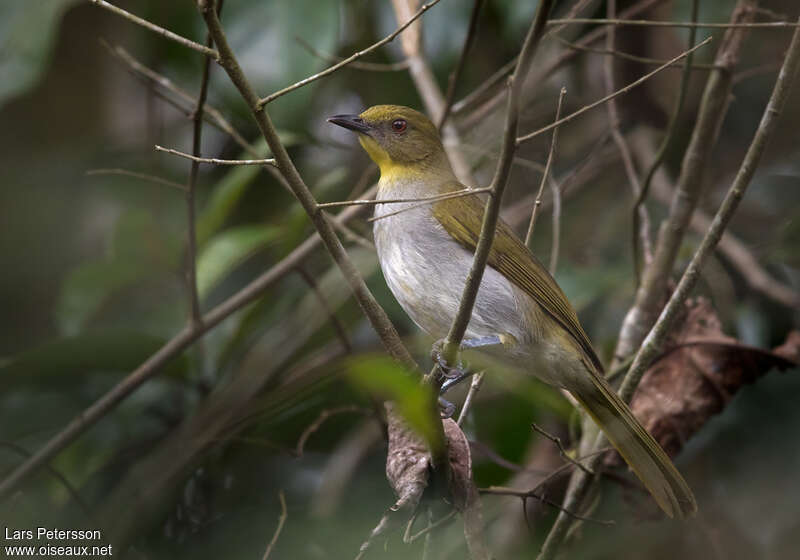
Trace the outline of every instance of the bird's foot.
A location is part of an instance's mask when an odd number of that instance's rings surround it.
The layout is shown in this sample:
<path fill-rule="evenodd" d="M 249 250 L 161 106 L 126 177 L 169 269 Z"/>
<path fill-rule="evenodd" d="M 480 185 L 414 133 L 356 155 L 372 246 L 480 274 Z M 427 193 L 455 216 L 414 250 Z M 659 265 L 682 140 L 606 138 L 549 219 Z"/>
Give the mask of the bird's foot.
<path fill-rule="evenodd" d="M 440 414 L 442 419 L 450 418 L 454 415 L 456 408 L 454 404 L 440 396 L 438 399 L 440 410 Z"/>
<path fill-rule="evenodd" d="M 440 391 L 440 395 L 445 394 L 448 390 L 474 373 L 470 368 L 468 362 L 460 361 L 454 366 L 449 364 L 445 358 L 443 352 L 445 340 L 439 340 L 434 343 L 431 353 L 431 357 L 441 373 L 441 375 L 444 379 L 441 385 Z"/>

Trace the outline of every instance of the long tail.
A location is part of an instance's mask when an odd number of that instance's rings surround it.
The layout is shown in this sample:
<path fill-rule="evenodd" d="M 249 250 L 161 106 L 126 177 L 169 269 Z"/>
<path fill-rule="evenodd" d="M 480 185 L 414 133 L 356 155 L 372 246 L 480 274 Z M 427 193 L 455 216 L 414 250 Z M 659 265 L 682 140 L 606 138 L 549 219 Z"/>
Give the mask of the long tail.
<path fill-rule="evenodd" d="M 662 510 L 671 518 L 685 518 L 694 514 L 698 508 L 693 493 L 662 448 L 636 419 L 628 407 L 601 376 L 593 374 L 585 377 L 586 381 L 578 388 L 570 387 L 570 392 L 584 407 L 649 491 Z"/>

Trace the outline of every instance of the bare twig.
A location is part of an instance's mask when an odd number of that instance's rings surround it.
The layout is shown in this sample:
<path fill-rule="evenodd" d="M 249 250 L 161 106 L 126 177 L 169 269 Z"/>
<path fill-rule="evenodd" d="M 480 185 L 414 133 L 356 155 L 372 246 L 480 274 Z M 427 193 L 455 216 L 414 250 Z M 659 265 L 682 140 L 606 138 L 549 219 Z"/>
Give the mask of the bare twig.
<path fill-rule="evenodd" d="M 492 495 L 513 496 L 521 498 L 525 500 L 532 498 L 556 509 L 573 519 L 608 526 L 616 524 L 613 520 L 601 520 L 583 516 L 558 503 L 551 500 L 545 496 L 531 491 L 521 491 L 509 488 L 494 486 L 484 488 L 478 490 L 482 494 Z"/>
<path fill-rule="evenodd" d="M 351 353 L 353 348 L 344 326 L 335 314 L 335 312 L 328 303 L 327 299 L 315 280 L 305 269 L 303 266 L 298 266 L 297 271 L 316 296 L 319 302 L 321 310 L 327 315 L 329 321 L 341 343 L 342 348 L 346 354 Z"/>
<path fill-rule="evenodd" d="M 662 143 L 658 149 L 654 160 L 649 167 L 635 201 L 633 209 L 633 227 L 632 232 L 634 265 L 637 281 L 640 277 L 639 254 L 636 241 L 637 233 L 641 226 L 642 231 L 646 227 L 649 231 L 649 224 L 645 225 L 644 218 L 648 214 L 642 211 L 645 207 L 645 202 L 654 173 L 661 164 L 666 154 L 676 130 L 678 121 L 683 107 L 688 90 L 689 80 L 691 75 L 693 54 L 689 54 L 685 59 L 679 91 Z M 691 21 L 697 21 L 699 7 L 699 0 L 692 0 Z M 695 42 L 696 28 L 690 28 L 687 47 L 691 48 Z M 640 216 L 643 221 L 639 225 Z M 645 263 L 649 261 L 646 256 Z"/>
<path fill-rule="evenodd" d="M 319 430 L 323 423 L 333 416 L 346 413 L 358 413 L 366 416 L 372 414 L 371 410 L 355 405 L 347 405 L 321 411 L 317 418 L 310 424 L 305 429 L 302 433 L 297 442 L 295 450 L 295 454 L 298 458 L 303 456 L 305 445 L 310 436 Z"/>
<path fill-rule="evenodd" d="M 332 226 L 338 230 L 347 240 L 357 244 L 364 248 L 374 251 L 375 247 L 374 243 L 365 237 L 357 233 L 348 226 L 335 220 L 331 221 Z"/>
<path fill-rule="evenodd" d="M 561 190 L 561 186 L 555 180 L 551 180 L 550 183 L 553 201 L 552 206 L 552 224 L 551 249 L 548 269 L 551 275 L 555 275 L 557 267 L 560 249 L 561 221 L 561 207 L 562 203 Z"/>
<path fill-rule="evenodd" d="M 494 237 L 503 193 L 508 180 L 515 150 L 518 126 L 520 97 L 524 81 L 539 43 L 543 35 L 548 15 L 553 3 L 552 0 L 540 0 L 536 12 L 522 48 L 511 81 L 501 152 L 491 186 L 492 190 L 484 212 L 480 235 L 475 251 L 472 265 L 466 280 L 458 311 L 453 321 L 445 341 L 444 356 L 448 362 L 455 363 L 459 346 L 468 325 Z"/>
<path fill-rule="evenodd" d="M 369 199 L 351 200 L 322 203 L 317 204 L 319 208 L 324 209 L 336 207 L 357 206 L 361 205 L 368 206 L 372 206 L 382 204 L 393 204 L 419 202 L 434 202 L 447 199 L 461 197 L 484 192 L 489 192 L 490 187 L 483 187 L 481 188 L 467 188 L 442 194 L 411 198 L 389 199 Z"/>
<path fill-rule="evenodd" d="M 411 544 L 419 538 L 427 535 L 432 531 L 440 527 L 445 524 L 453 518 L 457 512 L 454 508 L 438 520 L 434 522 L 430 522 L 426 527 L 414 534 L 410 534 L 411 525 L 409 525 L 409 529 L 404 536 L 404 542 Z"/>
<path fill-rule="evenodd" d="M 268 544 L 261 560 L 267 560 L 269 557 L 279 537 L 288 516 L 287 508 L 283 489 L 278 494 L 281 507 L 281 513 L 279 517 L 278 524 L 269 543 Z"/>
<path fill-rule="evenodd" d="M 440 130 L 446 121 L 451 111 L 458 82 L 468 59 L 468 53 L 475 39 L 480 14 L 484 0 L 474 0 L 473 7 L 471 13 L 468 29 L 460 55 L 455 68 L 450 75 L 448 81 L 448 85 L 444 101 L 444 106 L 437 125 Z"/>
<path fill-rule="evenodd" d="M 410 205 L 399 210 L 390 213 L 382 214 L 379 216 L 373 216 L 366 221 L 373 222 L 403 213 L 428 204 L 435 202 L 435 200 L 427 199 L 426 201 L 423 196 L 423 201 L 415 204 Z M 441 200 L 445 198 L 456 198 L 466 196 L 477 193 L 486 192 L 491 192 L 491 187 L 481 187 L 483 188 L 475 189 L 458 191 L 454 191 L 451 196 L 437 199 Z M 444 193 L 448 195 L 452 193 Z"/>
<path fill-rule="evenodd" d="M 532 237 L 538 210 L 541 205 L 544 188 L 548 179 L 557 143 L 558 133 L 558 127 L 554 127 L 551 142 L 544 170 L 541 179 L 538 191 L 532 208 L 531 215 L 525 239 L 525 245 L 531 248 Z M 555 121 L 559 121 L 560 117 L 563 100 L 566 94 L 566 88 L 562 87 L 560 91 L 555 118 Z"/>
<path fill-rule="evenodd" d="M 547 25 L 589 24 L 656 27 L 704 28 L 723 29 L 792 29 L 800 26 L 798 23 L 782 21 L 764 22 L 732 22 L 728 23 L 662 21 L 646 20 L 587 18 L 576 18 L 572 19 L 554 19 L 549 21 Z"/>
<path fill-rule="evenodd" d="M 265 97 L 258 102 L 258 107 L 262 107 L 267 104 L 282 96 L 321 78 L 325 77 L 333 73 L 361 57 L 392 41 L 401 33 L 428 10 L 441 0 L 432 0 L 424 5 L 405 23 L 401 25 L 394 31 L 379 41 L 364 49 L 355 53 L 349 57 L 323 71 L 308 77 Z"/>
<path fill-rule="evenodd" d="M 732 184 L 713 220 L 706 234 L 657 321 L 644 340 L 620 388 L 620 396 L 626 400 L 630 400 L 645 370 L 662 349 L 664 341 L 679 311 L 695 284 L 705 260 L 715 249 L 753 177 L 769 140 L 782 113 L 791 85 L 800 66 L 800 28 L 796 28 L 782 67 L 758 128 Z"/>
<path fill-rule="evenodd" d="M 141 173 L 129 170 L 118 168 L 100 168 L 85 171 L 86 176 L 105 175 L 111 175 L 126 176 L 141 179 L 150 182 L 167 186 L 178 189 L 182 191 L 186 191 L 186 186 L 182 184 L 150 174 Z"/>
<path fill-rule="evenodd" d="M 360 70 L 383 72 L 392 72 L 406 70 L 409 65 L 408 59 L 403 61 L 392 63 L 378 63 L 358 61 L 353 61 L 348 64 L 348 68 Z M 344 61 L 344 58 L 336 56 L 320 51 L 301 37 L 296 36 L 295 40 L 308 51 L 312 54 L 330 63 L 339 63 Z"/>
<path fill-rule="evenodd" d="M 472 376 L 470 387 L 466 396 L 457 421 L 457 425 L 461 426 L 466 418 L 474 398 L 478 392 L 482 383 L 485 373 L 484 371 L 480 371 Z"/>
<path fill-rule="evenodd" d="M 131 22 L 143 27 L 164 37 L 212 58 L 218 61 L 219 55 L 217 50 L 187 39 L 128 12 L 104 0 L 88 0 L 92 3 L 124 18 Z"/>
<path fill-rule="evenodd" d="M 746 29 L 731 29 L 725 34 L 717 54 L 715 63 L 722 67 L 710 73 L 699 109 L 693 134 L 685 153 L 673 200 L 668 215 L 659 232 L 651 264 L 644 269 L 641 282 L 637 290 L 634 303 L 624 318 L 612 363 L 612 369 L 638 347 L 657 318 L 660 311 L 668 280 L 687 226 L 701 193 L 703 174 L 711 158 L 711 151 L 716 143 L 719 130 L 726 114 L 730 98 L 732 71 L 738 60 Z M 731 17 L 732 22 L 746 21 L 753 16 L 750 2 L 740 0 Z"/>
<path fill-rule="evenodd" d="M 634 196 L 637 200 L 642 190 L 629 148 L 620 130 L 620 120 L 616 99 L 610 99 L 606 107 L 611 135 L 619 151 L 623 162 L 623 166 Z M 637 221 L 633 222 L 638 226 L 634 232 L 634 237 L 640 242 L 634 245 L 634 256 L 637 256 L 639 248 L 646 264 L 652 260 L 652 244 L 650 234 L 650 224 L 649 215 L 645 206 L 637 207 Z M 606 93 L 609 94 L 615 90 L 614 69 L 614 57 L 606 57 L 603 62 L 603 73 Z M 616 27 L 610 26 L 606 38 L 606 48 L 614 51 L 616 39 Z M 613 18 L 616 14 L 616 0 L 607 0 L 606 5 L 607 18 Z M 638 280 L 638 268 L 635 268 Z"/>
<path fill-rule="evenodd" d="M 517 144 L 523 143 L 552 129 L 572 120 L 584 113 L 618 96 L 623 94 L 640 85 L 655 75 L 686 56 L 709 43 L 713 39 L 710 37 L 692 48 L 682 53 L 661 66 L 652 71 L 611 94 L 604 97 L 550 124 L 535 131 L 517 138 Z"/>
<path fill-rule="evenodd" d="M 566 461 L 574 465 L 587 474 L 592 475 L 594 474 L 592 470 L 587 467 L 579 461 L 571 457 L 564 447 L 559 437 L 551 434 L 539 426 L 535 423 L 531 424 L 532 429 L 554 443 L 557 447 L 562 458 Z"/>
<path fill-rule="evenodd" d="M 570 41 L 559 36 L 554 36 L 558 41 L 569 48 L 591 53 L 612 56 L 644 64 L 657 66 L 663 64 L 666 60 L 640 56 L 613 49 L 589 47 L 575 42 Z M 715 69 L 717 66 L 713 64 L 706 64 L 700 63 L 691 65 L 691 70 L 699 70 L 706 71 Z M 675 63 L 671 65 L 672 68 L 681 69 L 685 68 L 684 64 Z"/>
<path fill-rule="evenodd" d="M 154 146 L 155 151 L 162 152 L 188 159 L 196 163 L 236 166 L 265 165 L 276 166 L 276 162 L 274 158 L 262 159 L 256 159 L 236 160 L 212 158 L 201 157 L 158 145 Z"/>

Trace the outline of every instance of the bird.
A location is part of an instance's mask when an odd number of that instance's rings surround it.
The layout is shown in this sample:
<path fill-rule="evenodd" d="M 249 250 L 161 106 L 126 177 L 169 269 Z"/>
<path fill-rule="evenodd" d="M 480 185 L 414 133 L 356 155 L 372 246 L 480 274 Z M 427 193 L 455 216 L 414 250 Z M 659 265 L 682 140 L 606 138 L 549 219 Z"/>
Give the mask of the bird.
<path fill-rule="evenodd" d="M 373 231 L 378 258 L 385 281 L 402 308 L 421 329 L 437 339 L 444 339 L 456 314 L 479 237 L 485 203 L 476 193 L 422 202 L 418 200 L 465 190 L 453 172 L 436 126 L 423 113 L 401 105 L 375 105 L 358 114 L 345 114 L 328 117 L 328 122 L 355 132 L 362 147 L 381 170 L 376 200 L 417 200 L 412 202 L 375 204 Z M 569 301 L 552 276 L 503 220 L 499 222 L 465 336 L 463 346 L 482 346 L 551 385 L 568 391 L 603 431 L 664 512 L 671 518 L 684 519 L 694 514 L 698 508 L 693 492 L 662 448 L 646 430 L 605 379 L 603 366 Z"/>

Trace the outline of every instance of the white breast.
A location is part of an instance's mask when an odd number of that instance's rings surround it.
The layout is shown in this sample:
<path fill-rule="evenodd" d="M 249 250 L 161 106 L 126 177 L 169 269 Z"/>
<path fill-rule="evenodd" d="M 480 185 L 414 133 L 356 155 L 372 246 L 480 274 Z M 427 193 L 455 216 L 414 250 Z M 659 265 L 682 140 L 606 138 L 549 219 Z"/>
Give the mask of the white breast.
<path fill-rule="evenodd" d="M 414 207 L 417 203 L 377 205 L 375 212 L 376 218 L 402 210 L 399 214 L 376 220 L 374 226 L 374 235 L 381 266 L 386 282 L 400 304 L 417 325 L 437 339 L 446 336 L 460 302 L 466 278 L 473 260 L 473 254 L 462 247 L 446 232 L 433 215 L 429 205 Z M 528 297 L 493 268 L 486 268 L 467 333 L 468 338 L 495 335 L 510 335 L 520 342 L 530 337 L 530 330 L 518 308 L 518 297 Z M 380 188 L 378 199 L 424 197 L 431 191 L 411 182 L 403 184 L 393 183 L 390 188 Z"/>

